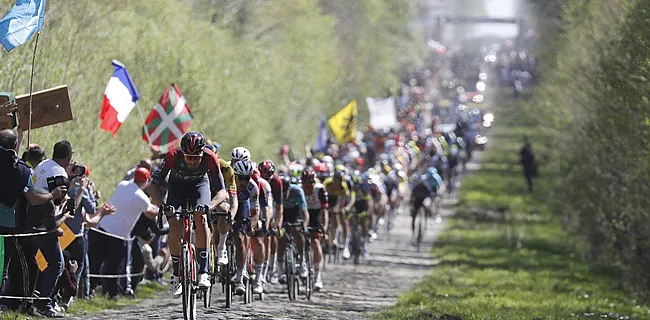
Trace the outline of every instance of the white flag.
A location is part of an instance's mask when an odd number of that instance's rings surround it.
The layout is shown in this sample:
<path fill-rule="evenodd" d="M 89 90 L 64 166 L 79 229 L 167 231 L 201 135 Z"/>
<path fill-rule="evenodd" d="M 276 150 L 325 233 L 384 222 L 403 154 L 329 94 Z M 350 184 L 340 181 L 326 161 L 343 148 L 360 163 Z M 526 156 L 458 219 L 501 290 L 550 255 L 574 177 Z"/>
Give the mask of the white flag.
<path fill-rule="evenodd" d="M 395 102 L 394 98 L 380 99 L 376 99 L 371 97 L 367 97 L 366 100 L 370 116 L 370 125 L 374 127 L 375 129 L 392 128 L 396 126 L 398 122 L 397 121 L 395 106 Z"/>

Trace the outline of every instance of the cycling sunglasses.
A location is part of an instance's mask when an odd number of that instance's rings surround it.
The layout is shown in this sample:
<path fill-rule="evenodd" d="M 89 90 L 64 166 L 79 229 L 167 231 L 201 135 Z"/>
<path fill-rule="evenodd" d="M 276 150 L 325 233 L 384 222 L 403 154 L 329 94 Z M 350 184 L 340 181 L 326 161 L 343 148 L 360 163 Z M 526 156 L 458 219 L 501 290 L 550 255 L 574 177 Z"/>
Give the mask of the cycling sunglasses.
<path fill-rule="evenodd" d="M 202 154 L 197 155 L 185 154 L 184 155 L 184 159 L 189 162 L 197 162 L 201 160 L 203 156 Z"/>
<path fill-rule="evenodd" d="M 251 176 L 241 175 L 235 175 L 236 179 L 243 181 L 247 181 L 251 179 Z"/>

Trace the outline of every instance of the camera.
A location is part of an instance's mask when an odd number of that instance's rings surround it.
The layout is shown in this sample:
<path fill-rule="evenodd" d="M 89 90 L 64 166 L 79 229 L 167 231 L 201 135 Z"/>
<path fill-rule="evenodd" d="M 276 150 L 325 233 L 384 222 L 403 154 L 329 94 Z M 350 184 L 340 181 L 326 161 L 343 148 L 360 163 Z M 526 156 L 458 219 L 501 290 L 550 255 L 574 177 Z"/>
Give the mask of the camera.
<path fill-rule="evenodd" d="M 74 176 L 85 176 L 86 174 L 86 167 L 81 165 L 74 165 L 71 171 Z"/>
<path fill-rule="evenodd" d="M 63 176 L 56 176 L 52 177 L 49 177 L 45 180 L 47 181 L 48 191 L 51 192 L 58 187 L 63 186 L 67 186 L 68 184 L 68 180 Z M 61 205 L 61 200 L 56 200 L 53 202 L 57 205 Z"/>

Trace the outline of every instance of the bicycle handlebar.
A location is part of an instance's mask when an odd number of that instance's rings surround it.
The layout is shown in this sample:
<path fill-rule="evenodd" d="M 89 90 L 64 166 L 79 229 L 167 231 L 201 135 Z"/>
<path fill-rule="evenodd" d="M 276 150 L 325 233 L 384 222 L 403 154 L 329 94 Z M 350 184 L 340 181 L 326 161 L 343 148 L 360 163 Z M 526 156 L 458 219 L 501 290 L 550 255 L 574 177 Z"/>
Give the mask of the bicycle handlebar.
<path fill-rule="evenodd" d="M 198 206 L 193 209 L 189 209 L 178 207 L 180 208 L 175 208 L 170 205 L 163 205 L 159 207 L 158 219 L 158 223 L 159 229 L 163 229 L 162 216 L 163 214 L 168 215 L 181 215 L 186 214 L 197 213 L 206 214 L 211 211 L 207 205 Z"/>

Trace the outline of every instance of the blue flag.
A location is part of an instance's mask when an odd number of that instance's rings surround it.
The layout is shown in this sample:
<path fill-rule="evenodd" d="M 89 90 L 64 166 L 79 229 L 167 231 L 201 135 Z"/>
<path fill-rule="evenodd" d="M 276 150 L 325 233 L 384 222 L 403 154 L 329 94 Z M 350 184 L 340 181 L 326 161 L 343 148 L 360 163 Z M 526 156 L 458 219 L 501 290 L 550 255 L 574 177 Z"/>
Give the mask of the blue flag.
<path fill-rule="evenodd" d="M 326 150 L 327 146 L 327 133 L 326 120 L 322 119 L 320 123 L 319 133 L 314 146 L 314 151 L 317 152 L 321 152 Z"/>
<path fill-rule="evenodd" d="M 16 4 L 0 22 L 0 42 L 8 52 L 17 46 L 26 43 L 35 32 L 41 30 L 45 11 L 46 0 L 17 0 Z"/>

